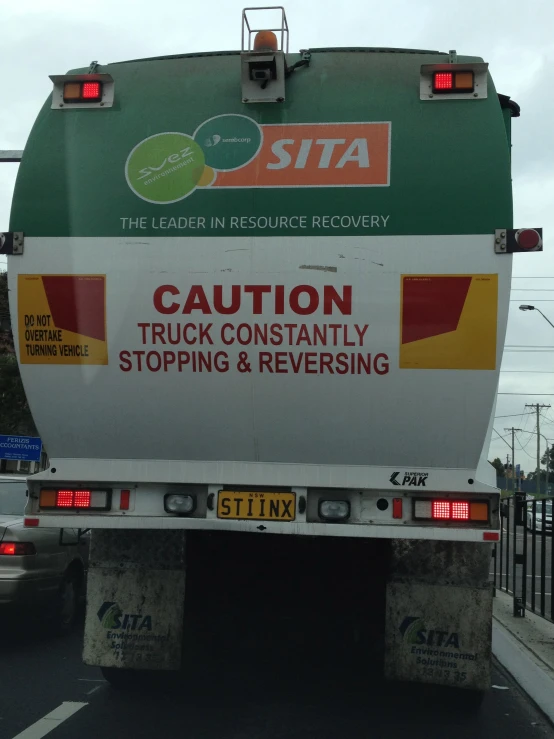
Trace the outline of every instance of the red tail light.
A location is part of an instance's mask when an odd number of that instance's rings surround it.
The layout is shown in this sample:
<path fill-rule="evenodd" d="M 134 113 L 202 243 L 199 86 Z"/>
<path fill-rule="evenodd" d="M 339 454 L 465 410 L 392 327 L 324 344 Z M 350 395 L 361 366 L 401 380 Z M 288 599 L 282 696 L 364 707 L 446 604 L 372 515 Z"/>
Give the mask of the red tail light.
<path fill-rule="evenodd" d="M 72 81 L 65 82 L 63 90 L 63 99 L 66 104 L 85 102 L 89 103 L 94 102 L 98 102 L 102 100 L 102 83 L 98 81 Z"/>
<path fill-rule="evenodd" d="M 434 76 L 434 90 L 439 91 L 452 90 L 454 85 L 454 76 L 452 72 L 437 72 Z"/>
<path fill-rule="evenodd" d="M 83 100 L 101 100 L 101 83 L 96 81 L 91 82 L 84 82 L 82 86 L 82 96 Z"/>
<path fill-rule="evenodd" d="M 435 500 L 432 504 L 432 519 L 451 519 L 451 505 L 450 501 L 439 500 Z"/>
<path fill-rule="evenodd" d="M 15 556 L 32 555 L 36 554 L 36 550 L 34 544 L 30 542 L 2 542 L 0 545 L 0 555 L 8 555 Z"/>
<path fill-rule="evenodd" d="M 529 228 L 527 229 L 520 229 L 515 235 L 516 241 L 521 248 L 525 250 L 536 250 L 541 244 L 541 237 L 537 230 Z"/>
<path fill-rule="evenodd" d="M 58 489 L 46 488 L 41 490 L 40 494 L 39 503 L 41 510 L 49 510 L 53 509 L 64 510 L 109 510 L 111 505 L 111 490 L 79 489 Z"/>
<path fill-rule="evenodd" d="M 402 498 L 393 498 L 393 519 L 402 519 L 403 513 L 403 503 Z"/>
<path fill-rule="evenodd" d="M 120 497 L 120 510 L 129 510 L 130 504 L 130 490 L 121 490 Z"/>
<path fill-rule="evenodd" d="M 477 522 L 483 524 L 489 523 L 489 501 L 485 500 L 457 500 L 435 499 L 426 498 L 414 500 L 413 517 L 417 520 L 435 520 L 465 522 Z"/>
<path fill-rule="evenodd" d="M 90 508 L 91 502 L 91 495 L 90 491 L 74 491 L 74 507 L 79 508 Z"/>
<path fill-rule="evenodd" d="M 500 536 L 499 532 L 483 532 L 483 540 L 486 541 L 498 541 L 500 540 Z"/>
<path fill-rule="evenodd" d="M 73 507 L 74 493 L 71 491 L 62 490 L 57 492 L 56 503 L 56 507 L 65 507 L 69 508 Z"/>
<path fill-rule="evenodd" d="M 453 72 L 448 71 L 438 72 L 434 72 L 433 83 L 433 93 L 462 93 L 473 92 L 475 83 L 473 70 L 465 71 L 458 70 Z"/>
<path fill-rule="evenodd" d="M 452 504 L 452 516 L 451 516 L 453 520 L 470 520 L 469 506 L 469 502 L 453 501 Z"/>

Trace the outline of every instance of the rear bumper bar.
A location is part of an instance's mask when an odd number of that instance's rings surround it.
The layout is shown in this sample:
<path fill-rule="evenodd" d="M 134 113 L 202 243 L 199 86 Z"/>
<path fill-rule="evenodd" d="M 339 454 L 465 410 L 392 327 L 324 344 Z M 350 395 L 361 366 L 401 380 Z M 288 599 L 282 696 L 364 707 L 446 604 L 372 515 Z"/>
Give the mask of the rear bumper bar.
<path fill-rule="evenodd" d="M 336 523 L 288 522 L 207 519 L 165 516 L 142 516 L 70 514 L 59 515 L 48 514 L 32 517 L 35 521 L 38 517 L 40 527 L 73 527 L 83 529 L 143 529 L 231 531 L 271 534 L 283 534 L 334 537 L 404 539 L 444 541 L 494 542 L 493 535 L 499 536 L 499 531 L 495 529 L 406 525 L 396 525 L 349 523 L 342 524 Z"/>

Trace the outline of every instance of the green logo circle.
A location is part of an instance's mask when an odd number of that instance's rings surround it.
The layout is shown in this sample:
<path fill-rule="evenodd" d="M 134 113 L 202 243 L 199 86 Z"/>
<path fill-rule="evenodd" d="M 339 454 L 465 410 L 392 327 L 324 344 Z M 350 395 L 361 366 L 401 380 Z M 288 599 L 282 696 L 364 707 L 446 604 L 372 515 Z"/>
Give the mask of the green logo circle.
<path fill-rule="evenodd" d="M 210 119 L 201 124 L 194 133 L 194 139 L 203 148 L 206 164 L 216 170 L 227 171 L 238 169 L 244 166 L 258 154 L 262 143 L 262 131 L 256 122 L 250 118 L 239 114 L 224 114 Z"/>
<path fill-rule="evenodd" d="M 176 132 L 169 132 L 156 134 L 140 142 L 130 153 L 125 166 L 126 178 L 130 188 L 141 198 L 151 203 L 164 204 L 176 202 L 188 196 L 196 187 L 203 173 L 205 164 L 204 153 L 196 141 L 188 135 Z"/>

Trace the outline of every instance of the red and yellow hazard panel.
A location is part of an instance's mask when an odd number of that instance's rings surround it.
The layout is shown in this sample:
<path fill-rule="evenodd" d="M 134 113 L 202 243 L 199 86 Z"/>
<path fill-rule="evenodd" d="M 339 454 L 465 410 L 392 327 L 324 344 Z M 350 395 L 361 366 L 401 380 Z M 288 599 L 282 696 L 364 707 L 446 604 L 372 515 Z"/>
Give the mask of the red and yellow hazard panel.
<path fill-rule="evenodd" d="M 18 316 L 20 363 L 27 364 L 108 365 L 108 353 L 106 331 L 106 275 L 18 275 Z"/>
<path fill-rule="evenodd" d="M 496 366 L 496 351 L 498 280 L 494 273 L 473 275 L 401 275 L 401 323 L 400 368 L 405 369 L 495 370 Z"/>

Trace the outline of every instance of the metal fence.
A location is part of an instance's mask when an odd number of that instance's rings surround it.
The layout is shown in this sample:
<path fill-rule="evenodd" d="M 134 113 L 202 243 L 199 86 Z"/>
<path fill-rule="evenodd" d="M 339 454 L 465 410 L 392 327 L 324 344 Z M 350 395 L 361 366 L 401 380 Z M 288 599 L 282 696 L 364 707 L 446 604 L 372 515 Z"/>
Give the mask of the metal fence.
<path fill-rule="evenodd" d="M 501 499 L 501 530 L 499 543 L 495 545 L 492 555 L 493 569 L 492 574 L 494 587 L 510 594 L 513 598 L 515 616 L 524 616 L 526 609 L 549 620 L 554 622 L 554 600 L 552 586 L 552 575 L 554 571 L 554 549 L 552 545 L 552 498 L 531 499 L 523 493 Z"/>

